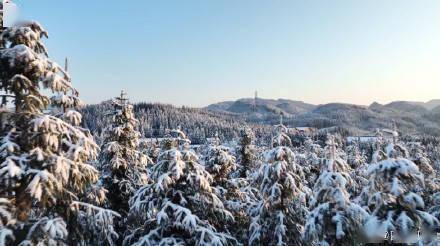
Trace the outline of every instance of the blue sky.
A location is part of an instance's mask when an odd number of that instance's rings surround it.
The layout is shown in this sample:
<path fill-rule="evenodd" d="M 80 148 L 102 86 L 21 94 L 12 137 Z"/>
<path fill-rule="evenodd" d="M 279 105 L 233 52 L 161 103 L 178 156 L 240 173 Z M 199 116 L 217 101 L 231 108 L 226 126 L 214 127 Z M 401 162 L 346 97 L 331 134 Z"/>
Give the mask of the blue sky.
<path fill-rule="evenodd" d="M 121 89 L 125 89 L 133 101 L 163 102 L 179 105 L 202 106 L 215 102 L 253 96 L 255 89 L 262 98 L 286 98 L 314 103 L 343 102 L 359 104 L 369 104 L 374 101 L 384 103 L 394 100 L 415 100 L 426 101 L 440 96 L 440 1 L 434 0 L 417 1 L 395 0 L 344 1 L 244 0 L 174 0 L 158 1 L 136 0 L 125 1 L 97 0 L 16 0 L 24 18 L 38 20 L 49 32 L 50 37 L 46 42 L 52 59 L 62 63 L 65 56 L 70 58 L 70 70 L 75 85 L 85 103 L 95 103 L 117 95 Z"/>

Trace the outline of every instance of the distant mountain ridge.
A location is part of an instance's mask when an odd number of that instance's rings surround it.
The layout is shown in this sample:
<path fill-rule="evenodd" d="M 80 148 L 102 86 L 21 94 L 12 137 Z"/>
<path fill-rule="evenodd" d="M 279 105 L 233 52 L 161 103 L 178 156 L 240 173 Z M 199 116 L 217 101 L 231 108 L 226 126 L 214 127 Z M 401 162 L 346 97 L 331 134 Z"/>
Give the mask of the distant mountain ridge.
<path fill-rule="evenodd" d="M 211 111 L 225 112 L 235 114 L 249 122 L 272 125 L 278 123 L 280 119 L 280 113 L 284 116 L 284 123 L 290 126 L 308 126 L 322 128 L 337 126 L 358 130 L 358 132 L 374 131 L 377 128 L 390 128 L 395 122 L 398 127 L 404 131 L 435 135 L 440 136 L 440 100 L 432 100 L 428 102 L 396 101 L 384 105 L 375 102 L 368 106 L 357 105 L 342 103 L 331 103 L 319 105 L 310 104 L 300 101 L 281 99 L 274 100 L 270 99 L 254 99 L 246 98 L 233 101 L 223 102 L 210 105 L 204 109 Z"/>
<path fill-rule="evenodd" d="M 317 105 L 306 103 L 302 101 L 298 101 L 287 99 L 270 99 L 256 98 L 258 99 L 250 98 L 243 98 L 235 101 L 227 101 L 211 104 L 204 108 L 205 109 L 213 111 L 224 111 L 232 113 L 247 114 L 271 112 L 273 113 L 294 114 L 303 113 L 324 105 L 335 104 L 339 104 L 337 103 L 333 103 Z M 380 106 L 388 108 L 392 108 L 400 110 L 416 110 L 429 111 L 440 106 L 440 99 L 435 99 L 427 102 L 407 101 L 396 101 L 383 105 L 376 102 L 372 103 L 370 107 Z M 349 104 L 338 103 L 341 105 L 351 105 Z M 363 105 L 357 105 L 361 107 Z"/>
<path fill-rule="evenodd" d="M 390 103 L 386 104 L 387 105 L 393 107 L 391 106 L 396 106 L 405 104 L 409 104 L 419 106 L 424 108 L 428 110 L 431 110 L 437 107 L 438 106 L 440 106 L 440 99 L 434 99 L 427 102 L 409 101 L 394 101 Z"/>

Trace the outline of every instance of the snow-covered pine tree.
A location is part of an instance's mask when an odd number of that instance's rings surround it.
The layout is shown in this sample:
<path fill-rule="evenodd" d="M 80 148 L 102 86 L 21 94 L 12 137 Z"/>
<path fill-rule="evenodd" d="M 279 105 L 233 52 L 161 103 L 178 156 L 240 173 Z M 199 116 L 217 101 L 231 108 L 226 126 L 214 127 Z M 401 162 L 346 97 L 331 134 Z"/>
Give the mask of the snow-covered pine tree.
<path fill-rule="evenodd" d="M 432 195 L 431 202 L 432 204 L 430 208 L 429 209 L 429 213 L 431 214 L 439 220 L 440 220 L 440 192 L 438 192 L 433 194 Z"/>
<path fill-rule="evenodd" d="M 390 158 L 400 158 L 398 157 L 405 158 L 409 159 L 409 152 L 406 147 L 404 143 L 399 140 L 399 134 L 396 128 L 395 124 L 394 123 L 394 128 L 392 132 L 393 137 L 392 141 L 389 141 L 385 149 L 386 155 Z"/>
<path fill-rule="evenodd" d="M 120 96 L 115 98 L 113 102 L 113 111 L 108 113 L 112 119 L 111 123 L 106 129 L 104 133 L 104 139 L 99 158 L 99 164 L 102 174 L 101 181 L 104 188 L 108 191 L 107 196 L 107 207 L 119 213 L 122 218 L 118 221 L 117 226 L 118 233 L 122 235 L 125 230 L 126 218 L 129 211 L 129 206 L 128 201 L 135 191 L 147 183 L 147 172 L 146 165 L 150 162 L 148 157 L 138 150 L 140 133 L 136 131 L 137 121 L 134 116 L 132 105 L 128 101 L 125 91 L 121 91 Z"/>
<path fill-rule="evenodd" d="M 356 195 L 360 193 L 362 188 L 357 182 L 363 183 L 358 178 L 355 172 L 345 160 L 340 156 L 345 156 L 345 152 L 342 149 L 338 148 L 338 144 L 334 135 L 329 134 L 327 137 L 325 151 L 326 158 L 324 158 L 322 163 L 321 170 L 321 174 L 326 171 L 331 167 L 331 171 L 338 172 L 345 177 L 345 179 L 350 181 L 350 185 L 347 187 L 350 194 L 356 194 Z M 354 177 L 355 182 L 351 182 L 353 181 L 351 177 Z"/>
<path fill-rule="evenodd" d="M 418 166 L 420 171 L 424 174 L 425 178 L 431 178 L 435 177 L 435 171 L 431 165 L 430 161 L 428 157 L 424 146 L 419 142 L 412 142 L 407 144 L 410 146 L 408 147 L 409 151 L 410 159 Z"/>
<path fill-rule="evenodd" d="M 356 142 L 352 144 L 347 146 L 346 150 L 347 154 L 347 162 L 353 169 L 357 169 L 359 167 L 363 165 L 367 162 L 366 157 L 360 150 L 360 149 L 357 142 L 356 144 Z"/>
<path fill-rule="evenodd" d="M 227 233 L 222 231 L 233 218 L 232 214 L 226 210 L 222 202 L 216 195 L 211 187 L 212 177 L 198 162 L 198 158 L 193 151 L 189 149 L 189 141 L 181 130 L 173 130 L 162 143 L 162 150 L 158 158 L 158 162 L 151 167 L 150 176 L 153 182 L 146 185 L 137 191 L 130 201 L 130 216 L 138 219 L 138 223 L 130 224 L 131 234 L 125 238 L 124 244 L 129 245 L 229 245 L 238 243 L 235 239 Z"/>
<path fill-rule="evenodd" d="M 220 140 L 217 133 L 215 135 L 209 146 L 206 154 L 204 164 L 206 169 L 211 175 L 213 179 L 213 186 L 224 186 L 231 172 L 236 169 L 236 158 L 227 151 L 229 150 L 225 147 L 220 145 Z"/>
<path fill-rule="evenodd" d="M 440 181 L 437 177 L 437 173 L 433 167 L 432 168 L 431 162 L 427 155 L 425 148 L 420 142 L 410 142 L 408 148 L 409 150 L 410 160 L 414 162 L 418 167 L 420 171 L 424 176 L 425 188 L 423 192 L 423 197 L 426 203 L 431 203 L 432 194 L 440 192 Z"/>
<path fill-rule="evenodd" d="M 5 198 L 0 198 L 0 245 L 7 245 L 12 244 L 12 243 L 15 239 L 14 232 L 13 234 L 13 229 L 15 225 L 14 211 L 12 211 L 14 205 L 11 201 Z"/>
<path fill-rule="evenodd" d="M 435 169 L 437 174 L 439 174 L 440 172 L 440 146 L 438 146 L 438 143 L 428 143 L 426 146 L 426 151 L 431 162 L 431 166 Z M 440 139 L 437 141 L 440 142 Z"/>
<path fill-rule="evenodd" d="M 81 105 L 77 92 L 72 86 L 69 75 L 54 62 L 48 59 L 46 49 L 41 39 L 48 34 L 37 22 L 24 22 L 13 27 L 4 29 L 0 36 L 0 86 L 2 102 L 2 122 L 0 133 L 0 194 L 2 206 L 10 208 L 10 218 L 16 218 L 16 223 L 12 229 L 15 243 L 26 245 L 59 245 L 77 243 L 103 242 L 111 244 L 116 235 L 112 227 L 114 212 L 84 203 L 81 199 L 86 197 L 88 188 L 99 179 L 98 171 L 87 161 L 96 158 L 98 149 L 89 131 L 80 127 L 81 115 L 73 109 Z M 60 114 L 56 117 L 44 112 L 49 105 L 53 108 L 60 107 Z M 2 228 L 2 237 L 12 234 L 5 234 Z M 46 96 L 52 91 L 53 97 Z M 2 226 L 11 224 L 2 222 Z"/>
<path fill-rule="evenodd" d="M 308 184 L 314 184 L 318 177 L 319 177 L 321 160 L 320 156 L 322 155 L 323 149 L 310 138 L 304 140 L 304 145 L 299 148 L 296 153 L 297 157 L 297 161 L 303 168 L 305 176 Z"/>
<path fill-rule="evenodd" d="M 314 187 L 313 196 L 310 205 L 310 213 L 308 214 L 303 237 L 308 244 L 329 245 L 355 245 L 361 241 L 362 237 L 361 235 L 363 224 L 368 215 L 366 211 L 358 205 L 350 201 L 350 196 L 346 189 L 347 185 L 352 185 L 353 181 L 348 173 L 345 172 L 341 165 L 335 165 L 338 161 L 336 158 L 336 145 L 331 135 L 328 141 L 329 152 L 331 151 L 323 169 Z"/>
<path fill-rule="evenodd" d="M 257 164 L 256 148 L 253 144 L 255 136 L 253 132 L 250 128 L 246 128 L 241 131 L 241 135 L 238 146 L 237 151 L 238 172 L 238 177 L 242 178 L 246 178 L 250 175 L 254 168 L 256 168 Z"/>
<path fill-rule="evenodd" d="M 436 218 L 427 212 L 425 208 L 425 203 L 420 194 L 424 186 L 424 179 L 423 175 L 412 161 L 404 158 L 388 158 L 371 165 L 369 169 L 369 184 L 364 189 L 360 197 L 360 203 L 368 208 L 370 215 L 365 224 L 365 232 L 369 239 L 380 242 L 390 240 L 391 230 L 394 235 L 394 240 L 401 240 L 408 242 L 412 239 L 407 237 L 417 235 L 419 231 L 426 232 L 432 232 L 438 228 L 439 222 Z"/>
<path fill-rule="evenodd" d="M 357 185 L 358 186 L 354 193 L 350 194 L 353 196 L 358 196 L 356 200 L 359 201 L 359 199 L 366 199 L 359 197 L 359 193 L 360 191 L 363 196 L 362 191 L 363 187 L 367 186 L 369 181 L 368 182 L 369 175 L 368 171 L 371 164 L 377 163 L 382 160 L 388 158 L 387 154 L 382 150 L 382 145 L 384 144 L 384 140 L 382 132 L 378 129 L 376 129 L 375 136 L 374 140 L 368 144 L 369 149 L 367 150 L 371 153 L 370 158 L 365 156 L 365 161 L 363 157 L 361 157 L 361 161 L 351 174 Z M 357 156 L 350 150 L 350 146 L 348 146 L 349 152 L 348 158 L 359 159 L 351 156 Z M 369 163 L 367 159 L 371 159 Z M 366 147 L 368 146 L 363 146 Z"/>
<path fill-rule="evenodd" d="M 307 194 L 307 187 L 303 187 L 304 175 L 301 167 L 296 163 L 294 154 L 290 148 L 291 142 L 290 138 L 286 134 L 286 128 L 282 125 L 276 126 L 277 134 L 272 141 L 272 149 L 265 154 L 265 161 L 260 168 L 257 179 L 262 199 L 251 211 L 251 224 L 249 230 L 250 235 L 249 240 L 249 245 L 301 245 L 301 235 L 307 212 L 306 206 Z"/>
<path fill-rule="evenodd" d="M 13 210 L 15 207 L 13 203 L 9 199 L 2 197 L 7 195 L 4 194 L 2 189 L 0 189 L 0 245 L 6 245 L 12 243 L 15 238 L 12 229 L 15 225 L 14 211 Z M 7 125 L 6 118 L 9 111 L 5 107 L 6 102 L 3 102 L 0 109 L 0 121 L 1 119 L 0 125 L 0 129 L 3 129 L 3 127 L 6 123 Z M 0 2 L 0 36 L 3 29 L 3 2 Z M 3 100 L 6 101 L 6 97 L 2 97 Z M 0 173 L 2 170 L 0 168 Z"/>
<path fill-rule="evenodd" d="M 382 146 L 384 143 L 383 135 L 381 131 L 378 129 L 376 129 L 375 135 L 375 139 L 372 148 L 373 148 L 373 152 L 371 156 L 371 163 L 378 163 L 378 162 L 387 158 L 388 158 L 387 154 L 382 150 Z"/>
<path fill-rule="evenodd" d="M 144 154 L 150 158 L 152 164 L 157 162 L 157 158 L 160 152 L 159 140 L 158 139 L 146 138 L 141 138 L 139 142 L 139 148 Z"/>
<path fill-rule="evenodd" d="M 331 166 L 333 170 L 342 173 L 349 173 L 353 170 L 350 166 L 341 156 L 345 156 L 345 151 L 344 153 L 342 149 L 338 148 L 338 144 L 336 140 L 335 136 L 328 134 L 330 135 L 327 135 L 326 145 L 324 149 L 325 153 L 325 157 L 323 162 L 322 163 L 321 168 L 321 172 L 328 170 L 329 166 Z"/>
<path fill-rule="evenodd" d="M 253 188 L 250 184 L 251 180 L 247 178 L 233 177 L 232 173 L 236 168 L 235 157 L 229 153 L 228 148 L 220 144 L 220 140 L 217 134 L 215 136 L 210 142 L 205 158 L 204 165 L 213 178 L 213 182 L 212 185 L 217 195 L 222 201 L 225 206 L 233 215 L 235 219 L 232 224 L 228 225 L 232 234 L 241 241 L 246 241 L 247 237 L 247 231 L 249 227 L 249 208 L 256 202 L 259 193 L 257 189 Z"/>

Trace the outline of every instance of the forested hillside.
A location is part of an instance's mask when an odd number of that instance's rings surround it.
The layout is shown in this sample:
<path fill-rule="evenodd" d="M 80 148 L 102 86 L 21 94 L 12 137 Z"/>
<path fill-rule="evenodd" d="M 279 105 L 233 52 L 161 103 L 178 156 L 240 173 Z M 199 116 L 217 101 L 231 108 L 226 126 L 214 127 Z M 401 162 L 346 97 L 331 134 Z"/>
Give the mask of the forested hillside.
<path fill-rule="evenodd" d="M 205 143 L 207 138 L 211 138 L 217 133 L 221 139 L 230 140 L 237 139 L 244 128 L 250 127 L 260 139 L 268 139 L 271 135 L 270 127 L 252 123 L 247 123 L 240 117 L 236 115 L 186 107 L 175 107 L 171 105 L 152 103 L 138 103 L 134 105 L 134 112 L 139 122 L 139 130 L 143 137 L 151 138 L 152 137 L 164 137 L 166 130 L 174 129 L 179 126 L 186 130 L 188 136 L 193 144 L 198 144 Z M 111 117 L 106 116 L 111 109 L 111 102 L 104 102 L 104 103 L 93 105 L 89 105 L 82 109 L 84 126 L 90 129 L 98 139 Z"/>
<path fill-rule="evenodd" d="M 333 103 L 312 107 L 310 111 L 303 111 L 297 114 L 274 112 L 258 112 L 246 111 L 239 113 L 220 110 L 218 105 L 203 109 L 184 107 L 175 107 L 171 105 L 156 103 L 134 103 L 134 112 L 140 123 L 139 128 L 142 136 L 147 138 L 158 137 L 163 137 L 168 129 L 173 129 L 179 126 L 186 130 L 189 138 L 194 144 L 205 143 L 207 138 L 211 138 L 217 133 L 220 138 L 228 141 L 237 139 L 242 129 L 249 127 L 254 130 L 258 140 L 269 140 L 273 132 L 269 127 L 278 124 L 282 115 L 284 124 L 290 127 L 314 127 L 320 129 L 340 129 L 332 132 L 339 132 L 344 136 L 352 136 L 370 134 L 377 129 L 390 129 L 395 124 L 403 134 L 410 134 L 440 136 L 440 119 L 438 107 L 430 110 L 416 104 L 404 102 L 396 102 L 385 105 L 374 103 L 368 107 L 348 104 Z M 100 104 L 88 105 L 82 109 L 85 127 L 91 129 L 98 141 L 109 119 L 106 115 L 112 104 L 108 101 Z M 281 102 L 273 100 L 269 103 Z M 243 101 L 248 103 L 250 99 Z"/>

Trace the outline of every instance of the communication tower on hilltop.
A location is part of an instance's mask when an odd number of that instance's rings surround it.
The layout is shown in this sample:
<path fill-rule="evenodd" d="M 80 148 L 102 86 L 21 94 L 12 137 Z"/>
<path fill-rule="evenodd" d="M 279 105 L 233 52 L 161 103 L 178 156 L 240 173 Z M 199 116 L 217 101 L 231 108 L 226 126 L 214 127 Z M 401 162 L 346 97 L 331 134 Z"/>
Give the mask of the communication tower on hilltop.
<path fill-rule="evenodd" d="M 253 105 L 253 111 L 257 111 L 257 107 L 258 103 L 257 105 L 258 99 L 258 93 L 259 92 L 255 91 Z"/>

